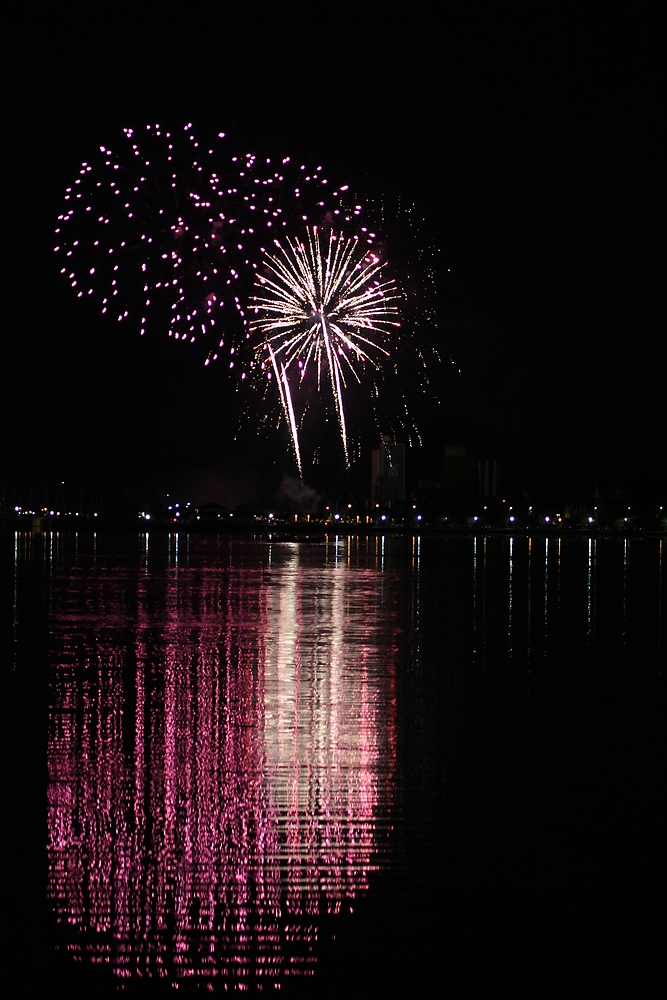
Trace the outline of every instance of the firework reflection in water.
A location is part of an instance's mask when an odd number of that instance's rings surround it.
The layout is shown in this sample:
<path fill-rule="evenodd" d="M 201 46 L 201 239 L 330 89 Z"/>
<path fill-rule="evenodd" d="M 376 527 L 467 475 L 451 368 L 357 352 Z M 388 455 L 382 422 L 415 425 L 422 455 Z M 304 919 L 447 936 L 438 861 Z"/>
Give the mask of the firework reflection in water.
<path fill-rule="evenodd" d="M 333 913 L 368 887 L 369 873 L 378 866 L 392 808 L 395 764 L 395 632 L 390 613 L 393 589 L 389 573 L 379 587 L 377 570 L 351 569 L 342 552 L 324 566 L 297 546 L 280 546 L 249 558 L 240 544 L 226 563 L 191 569 L 176 562 L 166 571 L 80 572 L 56 582 L 49 733 L 48 891 L 68 949 L 82 961 L 107 964 L 118 977 L 162 977 L 177 983 L 185 978 L 259 984 L 313 972 L 319 915 Z"/>

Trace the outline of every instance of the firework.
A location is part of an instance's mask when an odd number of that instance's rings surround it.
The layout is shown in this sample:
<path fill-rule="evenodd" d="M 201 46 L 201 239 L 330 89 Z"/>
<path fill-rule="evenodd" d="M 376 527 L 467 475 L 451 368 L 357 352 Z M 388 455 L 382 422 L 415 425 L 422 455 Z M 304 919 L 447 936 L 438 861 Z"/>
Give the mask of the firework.
<path fill-rule="evenodd" d="M 215 216 L 213 203 L 217 200 L 216 175 L 212 165 L 222 133 L 213 142 L 204 146 L 196 139 L 191 124 L 175 134 L 155 124 L 138 133 L 127 127 L 117 148 L 101 146 L 95 157 L 81 165 L 78 178 L 66 192 L 66 209 L 59 217 L 57 252 L 66 259 L 61 270 L 79 297 L 90 296 L 117 322 L 134 321 L 142 335 L 153 321 L 175 338 L 191 342 L 214 326 L 226 292 L 237 277 L 233 262 L 227 259 L 226 234 L 221 220 Z"/>
<path fill-rule="evenodd" d="M 247 154 L 232 157 L 224 173 L 224 181 L 216 177 L 214 185 L 220 208 L 220 219 L 225 223 L 229 247 L 242 280 L 234 298 L 234 303 L 243 323 L 245 334 L 239 341 L 248 341 L 247 306 L 252 294 L 255 275 L 265 255 L 280 237 L 291 236 L 306 225 L 330 228 L 358 221 L 363 207 L 352 197 L 347 184 L 336 186 L 330 184 L 321 166 L 312 166 L 289 156 L 279 158 Z M 371 246 L 376 234 L 367 226 L 358 225 L 359 233 Z M 208 355 L 206 364 L 218 359 L 218 348 L 225 345 L 222 340 Z"/>
<path fill-rule="evenodd" d="M 276 414 L 287 422 L 299 472 L 303 470 L 301 439 L 323 408 L 339 429 L 346 466 L 359 456 L 364 431 L 353 407 L 364 398 L 364 414 L 374 414 L 375 432 L 421 444 L 415 411 L 425 405 L 434 366 L 439 361 L 434 290 L 435 252 L 423 238 L 413 207 L 356 199 L 347 185 L 330 184 L 322 168 L 299 159 L 233 152 L 222 132 L 206 144 L 197 138 L 191 124 L 175 132 L 154 124 L 138 131 L 127 128 L 113 149 L 102 145 L 68 189 L 56 232 L 61 271 L 78 297 L 97 301 L 103 314 L 143 332 L 157 329 L 188 345 L 205 336 L 206 365 L 224 356 L 235 375 L 226 388 L 239 389 L 242 383 L 260 387 L 276 405 L 262 410 L 265 423 Z M 385 247 L 375 233 L 391 234 L 392 269 L 397 286 L 382 277 Z M 257 415 L 256 400 L 237 393 Z M 399 299 L 404 329 L 397 337 Z"/>
<path fill-rule="evenodd" d="M 440 393 L 444 380 L 461 372 L 453 358 L 442 357 L 437 288 L 437 277 L 441 267 L 441 253 L 431 222 L 425 218 L 412 199 L 384 193 L 381 197 L 364 199 L 364 216 L 382 237 L 374 243 L 378 255 L 391 251 L 392 273 L 400 290 L 401 335 L 394 341 L 390 362 L 383 367 L 377 393 L 373 396 L 376 430 L 412 447 L 423 445 L 421 428 L 440 420 Z"/>
<path fill-rule="evenodd" d="M 252 154 L 234 155 L 226 149 L 223 132 L 203 144 L 190 124 L 174 132 L 154 124 L 140 130 L 126 129 L 115 147 L 101 146 L 92 159 L 81 164 L 78 176 L 65 195 L 65 207 L 58 219 L 56 251 L 63 260 L 62 272 L 79 298 L 92 298 L 113 320 L 136 326 L 142 334 L 155 327 L 189 344 L 208 333 L 208 361 L 217 359 L 225 343 L 234 368 L 234 357 L 247 339 L 246 306 L 253 287 L 254 271 L 267 245 L 295 224 L 348 221 L 360 214 L 362 206 L 353 204 L 347 186 L 330 186 L 320 166 L 312 168 L 287 156 L 277 160 Z"/>
<path fill-rule="evenodd" d="M 370 369 L 372 386 L 376 384 L 375 373 L 381 371 L 391 354 L 391 336 L 399 326 L 397 302 L 399 295 L 393 281 L 383 280 L 380 258 L 363 239 L 345 237 L 332 231 L 323 240 L 316 228 L 307 228 L 305 241 L 289 238 L 283 243 L 276 240 L 274 253 L 264 258 L 264 271 L 257 278 L 258 292 L 254 299 L 250 333 L 254 340 L 258 368 L 276 385 L 282 412 L 289 427 L 294 454 L 301 475 L 303 471 L 298 429 L 305 413 L 304 405 L 297 406 L 301 395 L 315 391 L 329 394 L 338 424 L 346 465 L 350 464 L 349 445 L 345 406 L 345 391 L 351 381 L 361 384 Z"/>

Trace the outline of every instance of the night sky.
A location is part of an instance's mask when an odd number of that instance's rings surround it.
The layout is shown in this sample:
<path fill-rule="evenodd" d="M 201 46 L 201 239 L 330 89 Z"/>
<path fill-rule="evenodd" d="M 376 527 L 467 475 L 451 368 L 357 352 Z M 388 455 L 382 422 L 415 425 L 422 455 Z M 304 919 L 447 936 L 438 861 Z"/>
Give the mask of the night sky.
<path fill-rule="evenodd" d="M 489 17 L 481 5 L 437 22 L 419 5 L 398 19 L 343 9 L 330 24 L 321 11 L 303 22 L 289 15 L 266 24 L 259 8 L 244 18 L 188 8 L 188 16 L 139 26 L 116 10 L 103 31 L 51 13 L 37 23 L 19 23 L 12 61 L 12 111 L 5 130 L 9 230 L 5 233 L 6 315 L 2 372 L 1 486 L 8 489 L 65 481 L 102 495 L 154 496 L 188 490 L 197 501 L 237 502 L 260 494 L 293 468 L 282 437 L 259 441 L 248 424 L 237 442 L 224 367 L 203 367 L 201 355 L 167 338 L 118 327 L 72 296 L 53 253 L 55 221 L 80 164 L 99 144 L 115 142 L 123 126 L 159 122 L 177 126 L 188 121 L 221 131 L 250 149 L 288 149 L 323 163 L 330 176 L 347 178 L 359 195 L 400 197 L 414 202 L 439 250 L 437 347 L 458 366 L 442 365 L 439 416 L 424 428 L 424 450 L 411 456 L 411 476 L 437 476 L 444 444 L 464 443 L 473 454 L 499 459 L 504 482 L 513 489 L 583 497 L 618 486 L 632 496 L 661 496 L 666 482 L 664 378 L 658 308 L 658 28 L 635 13 L 613 23 L 604 9 L 566 14 L 557 6 Z M 369 475 L 357 469 L 353 489 L 363 493 Z"/>

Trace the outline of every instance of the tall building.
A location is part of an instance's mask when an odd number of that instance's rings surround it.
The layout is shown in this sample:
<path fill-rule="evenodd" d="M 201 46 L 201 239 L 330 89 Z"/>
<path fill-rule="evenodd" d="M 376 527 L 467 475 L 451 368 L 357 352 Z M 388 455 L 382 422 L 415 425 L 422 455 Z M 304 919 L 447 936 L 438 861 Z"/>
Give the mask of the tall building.
<path fill-rule="evenodd" d="M 445 449 L 442 464 L 440 482 L 443 492 L 451 497 L 462 498 L 495 498 L 498 494 L 498 465 L 496 460 L 486 459 L 479 459 L 466 453 L 465 447 L 460 445 L 447 445 Z"/>
<path fill-rule="evenodd" d="M 372 472 L 371 495 L 374 502 L 387 505 L 405 500 L 405 445 L 394 442 L 390 436 L 382 435 L 380 444 L 380 448 L 372 451 Z"/>

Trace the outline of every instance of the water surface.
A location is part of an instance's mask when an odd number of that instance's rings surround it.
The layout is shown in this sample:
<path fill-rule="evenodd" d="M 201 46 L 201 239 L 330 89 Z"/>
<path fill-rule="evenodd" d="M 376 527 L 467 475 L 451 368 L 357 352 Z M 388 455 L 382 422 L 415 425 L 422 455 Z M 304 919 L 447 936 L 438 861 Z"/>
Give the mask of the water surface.
<path fill-rule="evenodd" d="M 641 915 L 648 905 L 655 829 L 657 712 L 663 637 L 663 540 L 659 538 L 334 537 L 299 542 L 160 534 L 127 536 L 52 534 L 4 538 L 12 592 L 11 647 L 20 771 L 44 796 L 46 851 L 32 832 L 18 854 L 27 868 L 41 863 L 44 923 L 37 937 L 18 933 L 23 952 L 73 992 L 122 988 L 129 995 L 233 989 L 306 995 L 381 995 L 390 983 L 407 992 L 436 979 L 457 991 L 488 980 L 543 987 L 577 965 L 591 982 L 621 975 L 631 955 L 652 958 L 651 934 Z M 26 746 L 26 728 L 46 762 L 46 776 Z M 25 895 L 37 894 L 37 878 L 25 873 Z"/>

